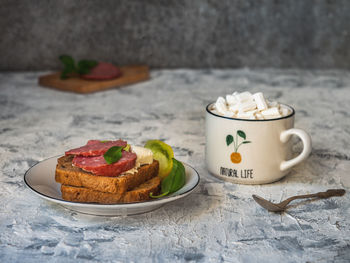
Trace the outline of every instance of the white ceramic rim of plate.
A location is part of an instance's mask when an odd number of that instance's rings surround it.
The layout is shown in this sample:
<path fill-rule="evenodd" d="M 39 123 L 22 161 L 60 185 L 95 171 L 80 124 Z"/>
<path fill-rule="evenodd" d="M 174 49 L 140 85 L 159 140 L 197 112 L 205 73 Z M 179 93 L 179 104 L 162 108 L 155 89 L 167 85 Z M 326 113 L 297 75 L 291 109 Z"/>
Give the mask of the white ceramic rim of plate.
<path fill-rule="evenodd" d="M 64 205 L 68 205 L 72 207 L 76 206 L 81 207 L 81 206 L 95 208 L 93 207 L 100 208 L 115 208 L 122 207 L 126 208 L 131 207 L 129 208 L 135 207 L 135 208 L 140 206 L 149 204 L 150 205 L 160 205 L 177 200 L 191 193 L 198 185 L 200 181 L 200 177 L 198 172 L 191 166 L 183 162 L 185 168 L 187 167 L 195 172 L 194 174 L 197 175 L 197 180 L 195 184 L 189 189 L 185 192 L 178 194 L 181 189 L 174 193 L 166 197 L 159 199 L 150 200 L 142 202 L 127 203 L 113 204 L 108 204 L 86 203 L 80 202 L 68 201 L 47 195 L 40 192 L 33 187 L 27 182 L 26 177 L 27 175 L 34 167 L 52 159 L 61 157 L 62 155 L 50 157 L 38 162 L 32 166 L 25 172 L 24 177 L 24 181 L 28 188 L 36 194 L 45 199 L 50 201 Z"/>

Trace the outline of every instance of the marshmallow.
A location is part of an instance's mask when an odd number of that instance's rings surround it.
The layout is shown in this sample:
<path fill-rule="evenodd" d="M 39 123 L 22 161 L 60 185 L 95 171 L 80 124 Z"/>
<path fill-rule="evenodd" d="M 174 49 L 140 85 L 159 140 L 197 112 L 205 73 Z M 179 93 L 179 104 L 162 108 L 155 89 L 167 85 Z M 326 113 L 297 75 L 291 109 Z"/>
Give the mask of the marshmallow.
<path fill-rule="evenodd" d="M 263 111 L 261 111 L 261 114 L 265 117 L 281 117 L 281 115 L 278 108 L 277 107 L 273 107 Z"/>
<path fill-rule="evenodd" d="M 261 120 L 265 119 L 264 118 L 264 116 L 260 113 L 256 113 L 258 114 L 255 114 L 256 119 Z"/>
<path fill-rule="evenodd" d="M 241 105 L 237 104 L 233 104 L 235 105 L 230 105 L 229 108 L 230 111 L 235 112 L 235 113 L 239 111 L 239 106 Z"/>
<path fill-rule="evenodd" d="M 252 100 L 248 100 L 244 102 L 239 105 L 239 110 L 240 112 L 244 112 L 256 109 L 256 103 Z"/>
<path fill-rule="evenodd" d="M 228 110 L 226 104 L 226 103 L 216 102 L 215 105 L 216 110 L 221 114 L 226 114 L 224 113 Z"/>
<path fill-rule="evenodd" d="M 270 102 L 272 101 L 268 101 L 267 103 L 270 108 L 273 107 L 278 107 L 279 106 L 278 102 L 274 101 Z"/>
<path fill-rule="evenodd" d="M 237 116 L 238 118 L 249 119 L 252 117 L 254 117 L 255 120 L 255 116 L 253 114 L 249 114 L 246 112 L 238 112 Z"/>
<path fill-rule="evenodd" d="M 255 110 L 247 111 L 246 112 L 240 111 L 238 112 L 237 117 L 247 119 L 256 119 L 255 115 L 257 111 L 256 108 Z"/>
<path fill-rule="evenodd" d="M 250 92 L 242 92 L 244 93 L 236 94 L 235 96 L 239 102 L 243 102 L 248 100 L 252 100 L 252 96 Z"/>
<path fill-rule="evenodd" d="M 227 104 L 231 105 L 237 103 L 237 100 L 235 96 L 231 95 L 226 95 L 226 100 Z"/>
<path fill-rule="evenodd" d="M 252 95 L 250 92 L 245 92 L 241 93 L 235 92 L 232 95 L 228 94 L 225 98 L 221 97 L 218 98 L 213 107 L 212 112 L 219 115 L 231 118 L 236 118 L 256 120 L 273 119 L 289 115 L 291 111 L 287 108 L 282 106 L 282 108 L 278 102 L 273 101 L 273 102 L 266 100 L 261 92 L 256 93 Z"/>
<path fill-rule="evenodd" d="M 260 92 L 253 94 L 253 98 L 256 104 L 259 111 L 267 110 L 268 106 L 266 102 L 262 93 Z"/>
<path fill-rule="evenodd" d="M 280 110 L 280 112 L 282 116 L 286 116 L 290 114 L 290 110 L 286 108 L 281 107 Z"/>
<path fill-rule="evenodd" d="M 254 115 L 259 111 L 256 109 L 253 110 L 245 112 L 250 115 Z"/>
<path fill-rule="evenodd" d="M 226 102 L 224 98 L 222 97 L 218 97 L 217 101 L 215 102 L 217 103 L 221 103 L 226 104 Z"/>
<path fill-rule="evenodd" d="M 231 111 L 226 111 L 224 115 L 222 116 L 227 117 L 231 118 L 235 116 L 235 113 Z"/>
<path fill-rule="evenodd" d="M 213 114 L 220 115 L 220 114 L 216 109 L 212 109 L 211 111 Z"/>

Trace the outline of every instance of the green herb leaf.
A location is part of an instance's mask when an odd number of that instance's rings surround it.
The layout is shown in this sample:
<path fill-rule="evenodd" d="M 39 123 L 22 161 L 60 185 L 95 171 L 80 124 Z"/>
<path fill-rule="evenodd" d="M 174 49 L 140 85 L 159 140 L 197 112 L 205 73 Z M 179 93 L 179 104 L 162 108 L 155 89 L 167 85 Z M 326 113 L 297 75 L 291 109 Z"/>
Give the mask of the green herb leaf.
<path fill-rule="evenodd" d="M 172 160 L 178 163 L 178 167 L 175 178 L 173 182 L 172 189 L 171 187 L 170 193 L 176 192 L 177 191 L 181 189 L 186 183 L 186 174 L 184 165 L 180 162 L 175 159 Z"/>
<path fill-rule="evenodd" d="M 246 134 L 241 130 L 239 130 L 238 129 L 237 134 L 245 140 L 246 138 Z"/>
<path fill-rule="evenodd" d="M 59 56 L 59 58 L 62 63 L 63 63 L 64 67 L 61 74 L 61 79 L 67 79 L 71 73 L 86 74 L 90 72 L 92 68 L 96 66 L 99 62 L 92 60 L 80 60 L 76 67 L 74 59 L 71 56 L 67 55 L 63 55 Z"/>
<path fill-rule="evenodd" d="M 71 71 L 73 70 L 65 69 L 64 69 L 61 74 L 60 77 L 62 79 L 67 79 L 68 78 L 68 74 L 73 72 Z"/>
<path fill-rule="evenodd" d="M 169 175 L 162 180 L 161 185 L 161 194 L 157 196 L 153 196 L 153 193 L 150 194 L 150 197 L 155 198 L 159 198 L 164 196 L 170 193 L 171 187 L 173 183 L 175 176 L 177 170 L 178 162 L 174 162 L 175 159 L 173 157 L 173 167 Z"/>
<path fill-rule="evenodd" d="M 245 142 L 241 142 L 244 144 L 251 143 L 251 141 L 243 141 Z"/>
<path fill-rule="evenodd" d="M 123 147 L 117 146 L 111 146 L 113 147 L 109 148 L 107 152 L 103 155 L 106 162 L 106 163 L 111 164 L 117 162 L 120 158 L 121 160 L 122 155 L 122 151 Z"/>
<path fill-rule="evenodd" d="M 77 70 L 79 74 L 86 74 L 90 72 L 90 70 L 98 64 L 98 62 L 93 60 L 81 60 L 78 62 L 78 66 Z"/>
<path fill-rule="evenodd" d="M 232 135 L 227 135 L 226 138 L 226 143 L 228 147 L 234 140 L 234 139 Z"/>
<path fill-rule="evenodd" d="M 165 196 L 169 194 L 168 190 L 167 192 L 165 192 L 159 195 L 156 196 L 155 197 L 151 191 L 150 196 L 152 198 L 159 198 Z"/>
<path fill-rule="evenodd" d="M 161 189 L 163 193 L 166 192 L 170 193 L 172 189 L 176 176 L 178 167 L 178 162 L 174 162 L 174 158 L 173 160 L 173 167 L 171 172 L 168 176 L 164 178 L 161 184 Z"/>
<path fill-rule="evenodd" d="M 159 198 L 175 192 L 182 188 L 185 185 L 186 181 L 186 176 L 185 169 L 182 163 L 173 158 L 173 167 L 169 175 L 162 180 L 161 187 L 161 194 L 157 196 L 154 196 L 152 192 L 149 197 L 155 198 Z"/>
<path fill-rule="evenodd" d="M 127 144 L 124 148 L 123 150 L 126 151 L 130 152 L 131 145 L 129 144 Z"/>
<path fill-rule="evenodd" d="M 75 68 L 75 64 L 74 60 L 71 56 L 67 55 L 62 55 L 60 56 L 59 57 L 59 58 L 64 65 L 64 66 L 68 68 L 68 67 L 71 68 Z"/>
<path fill-rule="evenodd" d="M 106 143 L 111 141 L 108 140 L 104 140 L 100 141 L 100 143 Z"/>
<path fill-rule="evenodd" d="M 61 74 L 60 78 L 63 79 L 67 79 L 69 74 L 72 73 L 76 72 L 75 64 L 74 59 L 70 56 L 66 55 L 62 55 L 58 57 L 63 64 L 64 66 L 64 68 Z"/>

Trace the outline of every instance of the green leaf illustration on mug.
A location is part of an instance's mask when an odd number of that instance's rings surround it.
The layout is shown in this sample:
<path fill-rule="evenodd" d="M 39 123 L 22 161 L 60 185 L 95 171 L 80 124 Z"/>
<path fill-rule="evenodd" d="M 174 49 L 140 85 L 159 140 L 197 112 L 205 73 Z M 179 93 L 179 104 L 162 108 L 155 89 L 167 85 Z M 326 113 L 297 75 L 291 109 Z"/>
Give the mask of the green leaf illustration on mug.
<path fill-rule="evenodd" d="M 230 158 L 232 162 L 237 164 L 241 162 L 242 161 L 242 157 L 240 153 L 238 151 L 239 147 L 243 144 L 247 144 L 252 142 L 247 140 L 246 139 L 246 135 L 244 131 L 240 130 L 239 129 L 236 133 L 236 139 L 231 135 L 230 134 L 226 136 L 226 142 L 227 146 L 228 146 L 233 143 L 234 148 L 234 152 L 231 153 Z M 238 136 L 242 138 L 243 140 L 240 144 Z"/>
<path fill-rule="evenodd" d="M 226 143 L 228 147 L 234 140 L 234 139 L 232 135 L 227 135 L 226 138 Z"/>

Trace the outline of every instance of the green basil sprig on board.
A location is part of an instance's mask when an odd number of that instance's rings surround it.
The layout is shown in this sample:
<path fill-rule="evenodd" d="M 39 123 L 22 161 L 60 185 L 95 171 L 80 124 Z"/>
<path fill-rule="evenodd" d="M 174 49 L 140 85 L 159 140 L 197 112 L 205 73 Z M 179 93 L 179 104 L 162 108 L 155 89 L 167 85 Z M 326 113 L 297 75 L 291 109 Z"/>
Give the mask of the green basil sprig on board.
<path fill-rule="evenodd" d="M 173 158 L 172 157 L 173 163 L 173 167 L 169 175 L 164 178 L 161 183 L 161 194 L 156 196 L 153 195 L 153 193 L 150 193 L 150 197 L 155 198 L 159 198 L 175 192 L 182 188 L 185 185 L 186 181 L 186 176 L 185 169 L 182 163 Z"/>
<path fill-rule="evenodd" d="M 64 68 L 61 74 L 60 78 L 62 79 L 66 79 L 70 76 L 68 75 L 74 73 L 79 74 L 86 74 L 90 72 L 90 70 L 98 64 L 98 62 L 93 60 L 81 60 L 76 64 L 74 60 L 71 56 L 67 55 L 63 55 L 59 56 L 60 61 L 64 64 Z"/>

